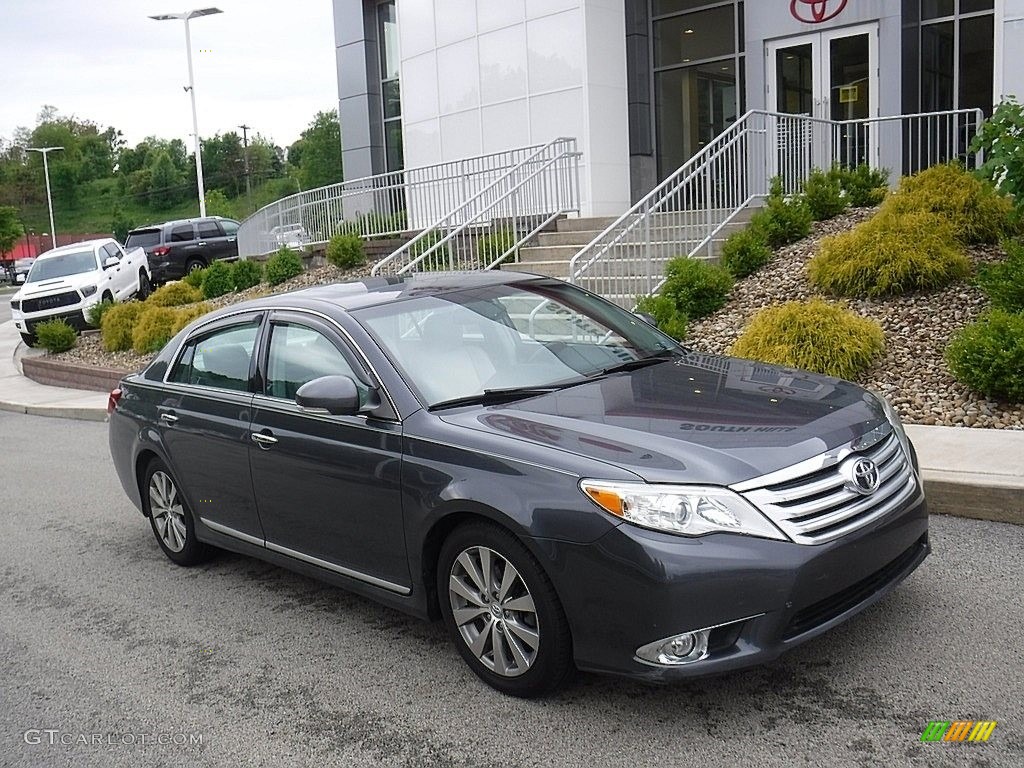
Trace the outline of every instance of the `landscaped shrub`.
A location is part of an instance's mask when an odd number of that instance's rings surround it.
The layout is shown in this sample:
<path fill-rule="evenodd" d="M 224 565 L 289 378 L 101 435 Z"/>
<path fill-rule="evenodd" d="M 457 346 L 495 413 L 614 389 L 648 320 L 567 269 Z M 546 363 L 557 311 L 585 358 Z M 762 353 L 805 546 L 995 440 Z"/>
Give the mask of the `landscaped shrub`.
<path fill-rule="evenodd" d="M 901 180 L 899 189 L 885 201 L 884 209 L 895 212 L 928 211 L 937 214 L 951 223 L 958 239 L 965 244 L 994 243 L 1010 231 L 1013 206 L 1009 200 L 999 194 L 988 184 L 982 182 L 956 165 L 948 164 L 932 167 L 912 177 L 906 177 Z"/>
<path fill-rule="evenodd" d="M 781 181 L 777 178 L 772 181 L 771 193 L 766 199 L 764 207 L 752 216 L 750 227 L 759 233 L 773 250 L 806 237 L 810 232 L 812 221 L 811 212 L 806 202 L 799 195 L 788 199 L 783 193 Z"/>
<path fill-rule="evenodd" d="M 201 290 L 183 281 L 177 281 L 166 284 L 155 291 L 146 300 L 146 305 L 164 307 L 177 306 L 192 303 L 203 300 L 203 294 Z"/>
<path fill-rule="evenodd" d="M 762 232 L 755 228 L 747 228 L 731 235 L 723 245 L 721 260 L 724 267 L 736 278 L 741 278 L 751 274 L 769 262 L 773 254 Z"/>
<path fill-rule="evenodd" d="M 819 253 L 808 263 L 808 275 L 812 283 L 824 292 L 839 296 L 860 297 L 877 297 L 938 288 L 964 278 L 970 274 L 971 266 L 955 237 L 952 225 L 936 214 L 925 212 L 896 213 L 891 211 L 880 211 L 877 215 L 850 231 L 822 240 Z"/>
<path fill-rule="evenodd" d="M 853 207 L 871 207 L 880 204 L 885 198 L 888 192 L 889 171 L 885 169 L 874 169 L 864 163 L 852 169 L 847 169 L 837 166 L 830 171 L 830 175 L 837 178 L 845 195 L 848 204 Z"/>
<path fill-rule="evenodd" d="M 202 293 L 204 299 L 213 299 L 231 292 L 234 286 L 232 267 L 223 261 L 214 261 L 206 268 L 202 283 Z"/>
<path fill-rule="evenodd" d="M 253 287 L 259 284 L 262 279 L 262 268 L 259 262 L 247 259 L 243 259 L 234 262 L 231 266 L 231 277 L 234 291 L 240 291 Z"/>
<path fill-rule="evenodd" d="M 132 348 L 132 335 L 137 319 L 149 305 L 134 301 L 116 305 L 105 312 L 101 325 L 101 336 L 104 348 L 109 352 L 126 350 Z"/>
<path fill-rule="evenodd" d="M 339 234 L 332 237 L 326 247 L 326 260 L 340 269 L 349 269 L 363 265 L 366 259 L 363 238 L 356 234 Z"/>
<path fill-rule="evenodd" d="M 994 307 L 1012 312 L 1024 312 L 1024 244 L 1018 241 L 1004 241 L 1003 246 L 1008 258 L 999 263 L 982 266 L 979 270 L 977 281 L 982 290 L 988 295 Z"/>
<path fill-rule="evenodd" d="M 277 285 L 302 273 L 303 269 L 302 260 L 298 253 L 283 246 L 272 256 L 267 261 L 264 268 L 264 275 L 267 282 L 272 286 Z"/>
<path fill-rule="evenodd" d="M 132 348 L 136 353 L 143 354 L 158 351 L 172 338 L 178 313 L 174 308 L 162 306 L 147 306 L 138 318 L 132 331 Z"/>
<path fill-rule="evenodd" d="M 678 309 L 673 300 L 664 295 L 638 297 L 636 308 L 636 312 L 647 314 L 654 318 L 657 326 L 664 333 L 678 340 L 685 338 L 687 331 L 687 318 Z"/>
<path fill-rule="evenodd" d="M 52 353 L 64 352 L 76 345 L 78 335 L 77 331 L 61 318 L 41 322 L 35 326 L 34 331 L 38 345 Z"/>
<path fill-rule="evenodd" d="M 855 314 L 844 306 L 819 299 L 795 301 L 763 309 L 756 314 L 730 351 L 737 356 L 816 372 L 849 380 L 866 367 L 884 350 L 884 335 L 878 323 Z"/>
<path fill-rule="evenodd" d="M 1024 107 L 1011 97 L 1000 103 L 989 118 L 982 123 L 969 149 L 974 152 L 983 151 L 984 162 L 977 172 L 980 177 L 989 181 L 1001 191 L 1014 197 L 1019 209 L 1024 203 Z"/>
<path fill-rule="evenodd" d="M 1015 403 L 1024 403 L 1024 314 L 1011 313 L 1000 310 L 992 310 L 980 316 L 979 320 L 964 327 L 952 339 L 946 350 L 946 359 L 954 376 L 974 390 L 987 396 L 1005 399 Z"/>
<path fill-rule="evenodd" d="M 176 334 L 194 320 L 212 311 L 212 307 L 206 302 L 202 302 L 175 309 L 175 320 L 172 329 L 172 336 Z"/>
<path fill-rule="evenodd" d="M 86 320 L 93 328 L 100 328 L 103 315 L 112 307 L 116 304 L 116 300 L 103 300 L 89 308 L 86 313 Z"/>
<path fill-rule="evenodd" d="M 182 279 L 183 282 L 193 287 L 201 289 L 206 272 L 206 268 L 194 270 L 186 274 Z"/>
<path fill-rule="evenodd" d="M 516 244 L 518 238 L 513 230 L 505 229 L 500 229 L 476 239 L 476 252 L 481 266 L 488 266 Z M 515 260 L 517 254 L 513 252 L 504 258 L 502 262 Z"/>
<path fill-rule="evenodd" d="M 814 220 L 821 221 L 831 219 L 843 212 L 847 206 L 847 201 L 844 195 L 839 175 L 834 173 L 828 173 L 818 170 L 813 170 L 805 183 L 804 190 L 804 198 Z"/>
<path fill-rule="evenodd" d="M 710 314 L 724 305 L 734 283 L 733 278 L 725 268 L 687 257 L 680 257 L 669 262 L 666 268 L 666 281 L 662 289 L 662 294 L 673 302 L 678 312 L 686 318 L 697 319 Z"/>

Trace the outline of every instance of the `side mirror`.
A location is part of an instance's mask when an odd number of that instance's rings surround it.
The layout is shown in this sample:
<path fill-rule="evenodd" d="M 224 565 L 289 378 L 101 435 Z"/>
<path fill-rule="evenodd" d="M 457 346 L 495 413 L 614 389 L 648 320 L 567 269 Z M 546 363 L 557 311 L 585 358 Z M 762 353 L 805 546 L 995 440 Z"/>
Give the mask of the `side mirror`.
<path fill-rule="evenodd" d="M 354 415 L 360 412 L 360 398 L 356 384 L 351 377 L 342 375 L 331 375 L 315 379 L 302 385 L 296 392 L 295 401 L 301 408 L 326 410 L 330 415 Z"/>
<path fill-rule="evenodd" d="M 107 269 L 118 266 L 120 262 L 120 259 L 114 256 L 109 256 L 104 260 L 103 264 L 103 268 Z"/>
<path fill-rule="evenodd" d="M 642 312 L 635 312 L 634 314 L 642 320 L 652 326 L 657 327 L 657 322 L 653 316 L 648 313 Z"/>

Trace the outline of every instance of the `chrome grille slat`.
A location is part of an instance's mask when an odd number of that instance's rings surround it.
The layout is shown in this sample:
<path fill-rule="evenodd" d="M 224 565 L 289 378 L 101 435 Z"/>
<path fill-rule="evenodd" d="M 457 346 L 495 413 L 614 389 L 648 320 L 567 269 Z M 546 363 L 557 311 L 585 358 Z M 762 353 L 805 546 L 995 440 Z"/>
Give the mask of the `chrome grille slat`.
<path fill-rule="evenodd" d="M 918 488 L 918 480 L 894 432 L 879 442 L 863 450 L 853 450 L 856 441 L 838 451 L 803 462 L 796 467 L 807 470 L 780 483 L 777 479 L 785 470 L 765 476 L 760 484 L 756 479 L 743 483 L 740 492 L 797 543 L 814 544 L 827 542 L 873 522 L 904 503 Z M 879 481 L 876 490 L 868 496 L 846 488 L 840 468 L 850 457 L 871 459 L 878 469 Z M 799 477 L 807 477 L 806 484 L 800 484 Z M 772 484 L 786 486 L 775 491 Z M 830 470 L 825 477 L 823 468 Z"/>

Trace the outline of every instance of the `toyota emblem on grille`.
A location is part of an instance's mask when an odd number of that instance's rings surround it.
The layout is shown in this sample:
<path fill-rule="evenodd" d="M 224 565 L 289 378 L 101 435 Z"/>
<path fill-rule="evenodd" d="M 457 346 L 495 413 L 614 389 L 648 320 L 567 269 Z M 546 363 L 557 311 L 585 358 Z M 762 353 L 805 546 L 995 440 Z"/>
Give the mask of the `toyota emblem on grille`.
<path fill-rule="evenodd" d="M 880 481 L 879 471 L 876 465 L 872 460 L 865 458 L 856 458 L 848 461 L 842 465 L 840 472 L 845 481 L 844 488 L 862 495 L 870 495 L 878 488 Z"/>

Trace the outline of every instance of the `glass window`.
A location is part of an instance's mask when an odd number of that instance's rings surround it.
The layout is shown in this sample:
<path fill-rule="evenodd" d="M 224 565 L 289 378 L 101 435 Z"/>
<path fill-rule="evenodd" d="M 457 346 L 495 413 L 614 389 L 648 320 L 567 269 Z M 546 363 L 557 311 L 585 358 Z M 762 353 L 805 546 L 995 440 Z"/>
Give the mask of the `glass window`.
<path fill-rule="evenodd" d="M 253 322 L 242 326 L 233 326 L 190 340 L 175 366 L 170 377 L 173 382 L 248 392 L 252 354 L 259 325 Z"/>
<path fill-rule="evenodd" d="M 921 110 L 926 112 L 946 110 L 954 108 L 954 22 L 944 22 L 926 25 L 921 28 Z"/>
<path fill-rule="evenodd" d="M 954 15 L 954 0 L 922 0 L 921 7 L 921 19 L 931 19 Z"/>
<path fill-rule="evenodd" d="M 172 228 L 169 240 L 172 242 L 185 242 L 193 240 L 193 226 L 190 224 L 186 225 L 180 225 Z"/>
<path fill-rule="evenodd" d="M 960 22 L 959 68 L 959 108 L 981 108 L 987 113 L 991 112 L 993 105 L 994 35 L 994 17 L 990 13 L 983 16 L 963 18 Z"/>
<path fill-rule="evenodd" d="M 237 234 L 239 227 L 239 223 L 232 220 L 221 219 L 219 223 L 226 236 L 232 236 Z"/>
<path fill-rule="evenodd" d="M 126 249 L 130 249 L 138 247 L 150 247 L 160 244 L 160 231 L 156 229 L 150 229 L 129 233 L 125 245 Z"/>
<path fill-rule="evenodd" d="M 960 12 L 964 13 L 981 12 L 986 10 L 990 11 L 994 9 L 994 0 L 960 0 Z"/>
<path fill-rule="evenodd" d="M 401 115 L 400 88 L 400 84 L 398 80 L 389 80 L 382 83 L 384 119 L 396 118 Z"/>
<path fill-rule="evenodd" d="M 117 246 L 113 244 L 108 244 L 103 247 L 103 253 L 101 256 L 102 261 L 104 261 L 110 257 L 117 258 L 119 261 L 121 257 L 121 253 Z"/>
<path fill-rule="evenodd" d="M 222 237 L 221 229 L 216 221 L 204 221 L 197 224 L 199 239 L 214 238 Z"/>
<path fill-rule="evenodd" d="M 98 269 L 97 257 L 93 250 L 80 252 L 68 253 L 57 256 L 39 258 L 34 263 L 26 279 L 27 282 L 31 283 L 88 272 Z"/>
<path fill-rule="evenodd" d="M 399 45 L 395 1 L 382 2 L 378 7 L 379 39 L 381 58 L 381 80 L 399 79 Z"/>
<path fill-rule="evenodd" d="M 776 111 L 788 114 L 813 114 L 814 100 L 813 71 L 813 46 L 809 43 L 776 50 L 777 94 Z"/>
<path fill-rule="evenodd" d="M 401 170 L 404 166 L 404 152 L 401 122 L 397 120 L 385 122 L 385 144 L 387 159 L 387 170 L 392 171 Z"/>
<path fill-rule="evenodd" d="M 298 389 L 307 382 L 327 375 L 346 375 L 359 383 L 359 378 L 345 357 L 329 339 L 319 332 L 306 326 L 289 323 L 274 323 L 269 347 L 266 392 L 269 396 L 293 400 Z M 359 384 L 361 391 L 366 388 Z"/>
<path fill-rule="evenodd" d="M 653 0 L 653 15 L 657 16 L 691 10 L 713 3 L 716 0 Z"/>
<path fill-rule="evenodd" d="M 654 23 L 655 68 L 716 57 L 736 54 L 735 8 L 732 4 L 661 20 Z"/>

